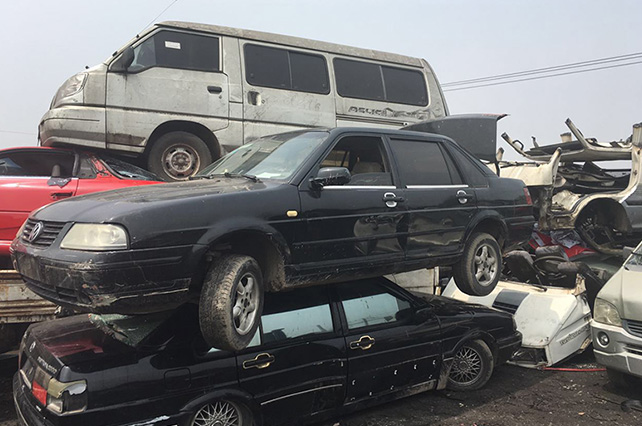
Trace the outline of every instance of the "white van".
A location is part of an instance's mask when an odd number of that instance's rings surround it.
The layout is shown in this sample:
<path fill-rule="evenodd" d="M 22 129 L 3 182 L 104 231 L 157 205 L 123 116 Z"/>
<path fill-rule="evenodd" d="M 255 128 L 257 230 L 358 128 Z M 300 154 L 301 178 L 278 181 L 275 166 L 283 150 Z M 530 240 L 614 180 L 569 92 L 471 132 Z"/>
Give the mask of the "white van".
<path fill-rule="evenodd" d="M 186 179 L 226 152 L 248 141 L 264 135 L 305 128 L 367 125 L 396 128 L 420 121 L 448 116 L 448 110 L 438 82 L 429 64 L 421 59 L 286 36 L 210 25 L 179 22 L 162 22 L 137 36 L 103 63 L 76 74 L 60 87 L 39 126 L 40 143 L 45 146 L 72 145 L 109 150 L 118 153 L 145 157 L 149 170 L 168 180 Z"/>

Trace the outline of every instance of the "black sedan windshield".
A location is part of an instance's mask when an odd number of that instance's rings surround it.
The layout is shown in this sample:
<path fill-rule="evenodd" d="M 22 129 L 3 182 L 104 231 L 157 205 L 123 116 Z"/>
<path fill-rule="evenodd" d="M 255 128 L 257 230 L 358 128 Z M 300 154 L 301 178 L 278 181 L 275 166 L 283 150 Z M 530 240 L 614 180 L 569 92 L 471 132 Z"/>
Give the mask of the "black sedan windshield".
<path fill-rule="evenodd" d="M 209 176 L 230 174 L 235 175 L 251 175 L 263 179 L 288 180 L 298 169 L 315 149 L 328 137 L 328 133 L 321 131 L 302 132 L 282 134 L 262 138 L 242 146 L 217 161 L 200 172 L 197 176 Z"/>

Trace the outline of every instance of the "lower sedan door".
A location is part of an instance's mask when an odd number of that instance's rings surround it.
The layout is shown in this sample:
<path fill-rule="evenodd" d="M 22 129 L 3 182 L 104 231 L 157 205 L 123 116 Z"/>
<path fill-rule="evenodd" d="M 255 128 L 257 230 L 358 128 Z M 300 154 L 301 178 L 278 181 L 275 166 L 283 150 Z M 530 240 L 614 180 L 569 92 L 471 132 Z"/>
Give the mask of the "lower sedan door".
<path fill-rule="evenodd" d="M 319 415 L 337 409 L 343 403 L 347 370 L 344 339 L 335 329 L 332 311 L 330 306 L 326 287 L 312 287 L 291 292 L 271 293 L 266 294 L 266 302 L 261 321 L 261 345 L 248 348 L 237 355 L 237 368 L 241 388 L 253 395 L 255 401 L 260 407 L 266 425 L 275 425 L 295 421 L 303 417 Z"/>
<path fill-rule="evenodd" d="M 414 388 L 419 391 L 435 388 L 441 366 L 441 352 L 440 329 L 438 319 L 431 314 L 417 322 L 414 311 L 405 295 L 391 290 L 374 280 L 372 281 L 337 285 L 338 290 L 343 308 L 346 330 L 345 336 L 348 356 L 348 380 L 346 400 L 347 404 L 355 403 L 369 398 L 391 396 L 398 391 Z"/>

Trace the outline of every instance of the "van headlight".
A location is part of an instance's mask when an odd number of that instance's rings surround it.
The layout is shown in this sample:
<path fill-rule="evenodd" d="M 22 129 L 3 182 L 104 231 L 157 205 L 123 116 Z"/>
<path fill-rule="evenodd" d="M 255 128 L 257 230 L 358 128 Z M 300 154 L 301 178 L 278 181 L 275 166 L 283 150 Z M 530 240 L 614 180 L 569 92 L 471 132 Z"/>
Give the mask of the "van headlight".
<path fill-rule="evenodd" d="M 49 382 L 47 389 L 47 402 L 46 407 L 51 411 L 58 414 L 69 414 L 84 411 L 87 406 L 87 385 L 85 380 L 64 383 L 52 378 Z"/>
<path fill-rule="evenodd" d="M 602 299 L 597 298 L 595 302 L 593 319 L 597 322 L 610 325 L 618 326 L 622 326 L 622 322 L 618 311 L 616 307 L 612 304 Z"/>
<path fill-rule="evenodd" d="M 111 224 L 85 224 L 77 223 L 72 226 L 63 239 L 60 247 L 63 249 L 93 251 L 102 251 L 123 250 L 128 248 L 128 238 L 126 230 L 122 226 Z"/>
<path fill-rule="evenodd" d="M 73 76 L 63 83 L 63 84 L 58 90 L 51 104 L 51 108 L 55 108 L 60 104 L 63 99 L 70 97 L 78 93 L 82 90 L 85 83 L 87 79 L 88 73 L 82 72 Z M 78 99 L 72 101 L 75 103 L 78 103 L 82 101 Z"/>

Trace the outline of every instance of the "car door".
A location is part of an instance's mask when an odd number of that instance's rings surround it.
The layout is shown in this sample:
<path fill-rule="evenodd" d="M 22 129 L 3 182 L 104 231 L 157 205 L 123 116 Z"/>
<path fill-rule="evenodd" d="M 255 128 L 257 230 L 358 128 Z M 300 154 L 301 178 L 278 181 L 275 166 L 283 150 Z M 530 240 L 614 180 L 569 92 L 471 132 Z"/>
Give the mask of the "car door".
<path fill-rule="evenodd" d="M 326 57 L 320 53 L 290 48 L 286 49 L 254 41 L 242 41 L 241 46 L 243 61 L 243 115 L 244 139 L 248 141 L 265 135 L 289 131 L 299 128 L 322 127 L 336 127 L 334 98 L 331 88 Z"/>
<path fill-rule="evenodd" d="M 306 223 L 303 238 L 294 246 L 295 262 L 303 274 L 313 270 L 320 272 L 341 267 L 372 267 L 372 261 L 384 266 L 403 260 L 406 228 L 406 207 L 404 201 L 404 190 L 395 185 L 395 178 L 383 139 L 379 134 L 346 134 L 339 137 L 331 149 L 312 171 L 310 177 L 316 176 L 319 170 L 328 167 L 345 167 L 351 172 L 351 181 L 344 185 L 328 185 L 318 189 L 311 186 L 307 177 L 300 185 L 301 210 Z"/>
<path fill-rule="evenodd" d="M 466 184 L 451 157 L 439 141 L 418 138 L 390 136 L 390 146 L 396 162 L 401 180 L 406 189 L 406 202 L 409 212 L 408 238 L 406 248 L 407 259 L 412 260 L 454 254 L 461 252 L 467 227 L 477 210 L 475 189 Z"/>
<path fill-rule="evenodd" d="M 429 313 L 418 321 L 410 296 L 383 285 L 380 278 L 374 280 L 337 284 L 336 288 L 341 302 L 343 323 L 348 356 L 348 382 L 346 398 L 346 404 L 358 402 L 368 398 L 373 398 L 417 386 L 424 386 L 428 389 L 436 386 L 441 366 L 441 346 L 439 321 L 435 315 Z"/>
<path fill-rule="evenodd" d="M 21 149 L 7 151 L 0 153 L 0 245 L 7 248 L 22 224 L 33 210 L 55 201 L 75 195 L 78 181 L 73 175 L 75 156 L 71 151 L 48 149 Z"/>
<path fill-rule="evenodd" d="M 267 293 L 260 328 L 261 345 L 241 351 L 236 358 L 240 387 L 254 396 L 254 400 L 260 405 L 266 424 L 273 425 L 290 422 L 305 416 L 323 413 L 341 406 L 345 392 L 347 368 L 345 357 L 345 344 L 336 324 L 336 313 L 332 312 L 327 287 L 321 286 L 296 290 L 291 292 Z"/>
<path fill-rule="evenodd" d="M 111 71 L 107 72 L 106 109 L 106 134 L 107 148 L 118 148 L 123 145 L 143 146 L 149 136 L 156 126 L 173 119 L 205 121 L 210 131 L 227 128 L 229 120 L 229 98 L 228 77 L 222 68 L 221 37 L 162 29 L 153 33 L 134 45 L 134 60 L 125 73 Z"/>

